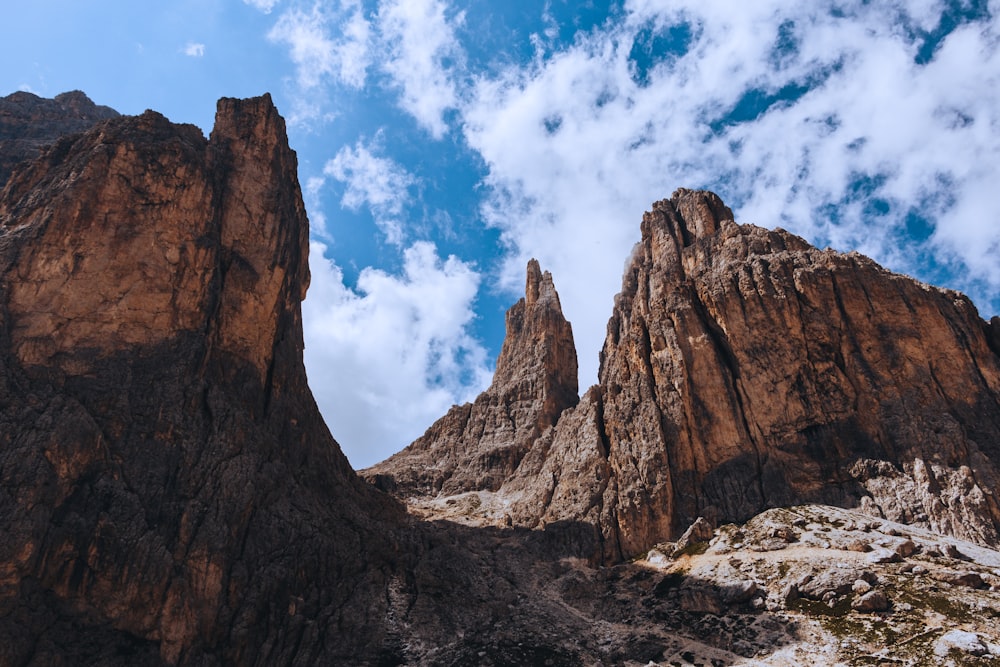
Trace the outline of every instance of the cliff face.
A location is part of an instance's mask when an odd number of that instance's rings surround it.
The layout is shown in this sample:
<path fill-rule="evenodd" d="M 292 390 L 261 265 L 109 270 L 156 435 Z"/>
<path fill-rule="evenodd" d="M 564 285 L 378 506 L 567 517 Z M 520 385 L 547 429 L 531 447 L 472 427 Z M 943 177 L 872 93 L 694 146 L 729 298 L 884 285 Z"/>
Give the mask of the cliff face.
<path fill-rule="evenodd" d="M 809 619 L 794 610 L 783 566 L 760 551 L 787 546 L 797 530 L 814 561 L 796 585 L 810 602 L 849 594 L 822 569 L 849 559 L 859 568 L 918 555 L 943 585 L 995 585 L 996 554 L 834 508 L 783 510 L 713 532 L 711 524 L 741 520 L 769 506 L 824 500 L 987 544 L 998 543 L 997 466 L 1000 459 L 1000 319 L 985 324 L 965 297 L 888 273 L 863 257 L 816 250 L 791 234 L 735 224 L 728 209 L 710 193 L 680 191 L 647 214 L 608 327 L 598 384 L 577 400 L 575 350 L 551 276 L 529 262 L 525 297 L 508 312 L 507 335 L 492 386 L 472 404 L 454 409 L 408 449 L 366 473 L 375 486 L 356 477 L 316 410 L 303 369 L 300 303 L 308 284 L 307 222 L 282 120 L 267 97 L 220 101 L 212 137 L 154 114 L 101 121 L 82 134 L 66 135 L 14 171 L 0 194 L 0 664 L 359 664 L 642 664 L 694 655 L 729 663 L 799 641 Z M 979 592 L 949 599 L 950 619 L 982 613 L 995 598 Z M 668 554 L 652 550 L 642 566 L 626 559 L 679 534 L 698 517 L 706 517 Z M 699 540 L 710 556 L 689 576 L 682 560 L 656 571 Z M 911 565 L 881 570 L 887 588 L 910 586 Z M 413 510 L 454 522 L 415 520 L 376 485 L 406 498 Z M 919 637 L 922 610 L 900 618 L 897 636 Z M 877 591 L 912 606 L 931 587 L 918 581 L 917 594 Z M 715 555 L 747 548 L 745 562 Z M 586 557 L 615 567 L 587 568 Z M 994 637 L 986 621 L 975 628 Z"/>
<path fill-rule="evenodd" d="M 618 484 L 614 511 L 624 552 L 640 550 L 658 535 L 676 535 L 700 515 L 715 521 L 742 520 L 765 508 L 809 501 L 854 506 L 976 541 L 997 545 L 1000 514 L 997 496 L 1000 453 L 1000 362 L 987 343 L 986 326 L 966 297 L 887 272 L 860 255 L 817 250 L 791 234 L 735 224 L 730 211 L 712 194 L 680 191 L 669 201 L 658 202 L 642 221 L 642 241 L 626 274 L 608 329 L 600 373 L 611 468 Z"/>
<path fill-rule="evenodd" d="M 526 295 L 507 312 L 505 338 L 492 385 L 471 404 L 454 407 L 406 450 L 363 472 L 381 486 L 403 496 L 429 496 L 453 494 L 472 489 L 496 490 L 517 469 L 528 450 L 553 427 L 563 411 L 578 401 L 577 361 L 571 326 L 564 318 L 551 275 L 541 270 L 537 260 L 531 260 L 527 266 Z"/>
<path fill-rule="evenodd" d="M 195 127 L 173 125 L 155 113 L 103 122 L 85 134 L 66 137 L 9 180 L 0 201 L 0 516 L 4 517 L 0 542 L 0 664 L 90 659 L 100 663 L 138 661 L 258 663 L 368 655 L 379 650 L 386 576 L 366 562 L 391 560 L 390 535 L 400 520 L 393 504 L 358 481 L 323 423 L 305 382 L 300 305 L 308 283 L 307 223 L 282 120 L 268 98 L 220 101 L 214 131 L 207 141 Z M 339 639 L 330 647 L 320 639 L 336 626 Z"/>
<path fill-rule="evenodd" d="M 565 409 L 554 429 L 537 437 L 497 490 L 456 474 L 461 486 L 428 489 L 443 496 L 486 489 L 497 493 L 480 494 L 478 521 L 536 527 L 561 521 L 582 521 L 594 527 L 603 543 L 600 557 L 616 561 L 646 550 L 660 540 L 674 539 L 700 516 L 712 523 L 742 521 L 767 508 L 815 502 L 862 508 L 871 513 L 987 544 L 1000 543 L 1000 473 L 1000 365 L 994 340 L 996 324 L 985 324 L 966 297 L 889 273 L 861 255 L 818 250 L 791 234 L 734 223 L 731 211 L 713 194 L 680 190 L 643 217 L 641 242 L 634 251 L 609 322 L 597 385 L 575 407 Z M 433 429 L 418 443 L 426 451 L 465 451 L 470 442 Z M 421 466 L 411 458 L 416 445 L 393 458 L 390 472 Z M 503 367 L 498 364 L 496 384 L 504 384 Z"/>
<path fill-rule="evenodd" d="M 20 162 L 36 158 L 44 147 L 48 146 L 61 136 L 84 131 L 100 121 L 120 116 L 114 109 L 94 104 L 83 92 L 74 91 L 61 94 L 52 99 L 41 98 L 31 93 L 22 91 L 0 98 L 0 190 L 9 177 L 14 166 Z"/>

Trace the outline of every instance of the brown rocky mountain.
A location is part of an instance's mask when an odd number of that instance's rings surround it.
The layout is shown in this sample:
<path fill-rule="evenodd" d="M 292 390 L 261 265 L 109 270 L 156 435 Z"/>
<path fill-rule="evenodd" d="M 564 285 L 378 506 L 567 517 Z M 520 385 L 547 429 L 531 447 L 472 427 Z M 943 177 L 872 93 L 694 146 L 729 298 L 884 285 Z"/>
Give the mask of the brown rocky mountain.
<path fill-rule="evenodd" d="M 101 120 L 117 117 L 118 113 L 109 107 L 96 105 L 81 91 L 64 92 L 53 99 L 42 98 L 31 93 L 20 91 L 0 98 L 0 189 L 7 180 L 14 166 L 21 161 L 36 158 L 44 147 L 48 146 L 61 136 L 84 131 Z"/>
<path fill-rule="evenodd" d="M 0 665 L 477 665 L 818 664 L 890 655 L 905 635 L 903 665 L 938 655 L 983 661 L 1000 652 L 996 626 L 1000 553 L 976 545 L 996 543 L 997 374 L 1000 323 L 984 324 L 966 298 L 887 273 L 864 258 L 814 250 L 792 235 L 739 225 L 714 195 L 681 191 L 648 214 L 610 324 L 599 383 L 577 400 L 575 351 L 551 276 L 529 263 L 525 298 L 511 309 L 495 383 L 474 404 L 454 409 L 413 446 L 359 479 L 321 419 L 305 380 L 300 306 L 308 284 L 308 225 L 283 120 L 266 97 L 220 101 L 211 137 L 152 112 L 63 129 L 57 113 L 39 157 L 16 165 L 0 194 Z M 855 511 L 809 505 L 751 515 L 768 507 L 806 501 L 858 506 Z"/>
<path fill-rule="evenodd" d="M 0 489 L 0 531 L 0 664 L 43 664 L 181 662 L 278 663 L 322 655 L 363 656 L 381 632 L 384 575 L 364 562 L 369 553 L 393 553 L 386 529 L 399 514 L 387 499 L 358 482 L 313 405 L 301 361 L 300 303 L 308 284 L 307 223 L 296 179 L 296 159 L 285 139 L 283 122 L 267 97 L 248 101 L 222 100 L 210 140 L 193 126 L 175 126 L 156 113 L 102 122 L 85 134 L 66 136 L 28 166 L 15 172 L 0 196 Z M 344 629 L 335 647 L 322 647 L 331 625 Z M 377 533 L 369 523 L 387 516 Z M 371 591 L 374 602 L 361 599 L 360 591 Z"/>
<path fill-rule="evenodd" d="M 1000 543 L 1000 362 L 995 341 L 1000 322 L 984 323 L 967 297 L 892 274 L 860 255 L 817 250 L 788 232 L 735 224 L 731 211 L 712 193 L 680 190 L 644 216 L 641 241 L 634 252 L 611 316 L 597 385 L 548 432 L 538 438 L 500 488 L 471 485 L 432 490 L 401 487 L 399 495 L 429 512 L 459 501 L 476 520 L 533 527 L 552 521 L 583 521 L 599 529 L 605 559 L 615 560 L 641 553 L 660 540 L 675 538 L 700 516 L 713 524 L 745 520 L 766 508 L 813 502 L 846 506 L 989 545 Z M 436 452 L 462 450 L 467 461 L 496 448 L 454 438 L 439 422 L 415 445 L 372 469 L 386 489 L 390 478 L 411 474 Z M 499 364 L 494 387 L 505 383 Z"/>
<path fill-rule="evenodd" d="M 496 490 L 513 474 L 532 445 L 550 432 L 564 410 L 578 402 L 577 358 L 570 324 L 565 319 L 549 272 L 542 273 L 537 261 L 533 260 L 528 265 L 525 296 L 508 311 L 506 317 L 506 334 L 492 385 L 471 404 L 454 407 L 405 451 L 367 471 L 375 481 L 402 495 L 453 495 L 469 489 Z"/>

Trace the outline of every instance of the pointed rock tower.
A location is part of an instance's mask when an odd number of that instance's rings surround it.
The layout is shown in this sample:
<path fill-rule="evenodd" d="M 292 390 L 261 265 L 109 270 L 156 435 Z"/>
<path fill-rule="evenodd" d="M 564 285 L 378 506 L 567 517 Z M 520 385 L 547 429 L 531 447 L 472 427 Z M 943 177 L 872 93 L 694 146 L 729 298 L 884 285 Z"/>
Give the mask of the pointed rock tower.
<path fill-rule="evenodd" d="M 550 273 L 542 272 L 537 261 L 533 259 L 528 262 L 525 295 L 506 314 L 506 335 L 491 386 L 472 403 L 454 407 L 419 439 L 398 454 L 362 472 L 363 476 L 401 496 L 424 496 L 450 495 L 471 490 L 496 490 L 517 468 L 532 445 L 554 425 L 563 411 L 578 402 L 577 360 L 571 325 L 565 318 Z"/>
<path fill-rule="evenodd" d="M 548 368 L 536 332 L 553 326 L 527 325 L 535 282 L 529 269 L 529 298 L 512 309 L 495 385 L 471 406 L 456 408 L 384 471 L 408 484 L 421 478 L 426 493 L 471 494 L 458 520 L 529 527 L 590 526 L 598 539 L 599 559 L 622 560 L 676 537 L 701 516 L 711 523 L 742 521 L 765 509 L 808 502 L 860 508 L 872 514 L 986 544 L 1000 544 L 1000 372 L 996 321 L 986 324 L 966 297 L 889 272 L 864 256 L 817 249 L 788 232 L 738 224 L 716 194 L 683 190 L 654 205 L 642 220 L 642 239 L 632 254 L 608 326 L 597 384 L 572 409 L 568 400 L 555 428 L 543 430 L 556 416 L 545 400 L 558 382 L 535 375 Z"/>

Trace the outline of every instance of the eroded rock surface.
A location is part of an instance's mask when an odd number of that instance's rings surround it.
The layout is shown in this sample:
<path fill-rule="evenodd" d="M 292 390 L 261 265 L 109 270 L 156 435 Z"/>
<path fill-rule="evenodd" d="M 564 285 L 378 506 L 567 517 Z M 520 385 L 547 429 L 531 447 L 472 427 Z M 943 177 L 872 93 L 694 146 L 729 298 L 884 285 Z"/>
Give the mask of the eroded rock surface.
<path fill-rule="evenodd" d="M 967 297 L 888 272 L 861 255 L 818 250 L 790 233 L 735 223 L 730 210 L 712 193 L 678 190 L 671 199 L 657 202 L 642 221 L 642 239 L 634 251 L 610 319 L 597 385 L 531 444 L 518 439 L 518 451 L 527 451 L 503 483 L 478 484 L 474 476 L 452 472 L 452 485 L 427 489 L 440 497 L 423 508 L 435 516 L 447 508 L 446 495 L 477 494 L 465 520 L 535 527 L 557 521 L 583 521 L 599 530 L 604 559 L 628 558 L 662 539 L 674 539 L 699 516 L 711 523 L 741 521 L 767 508 L 813 501 L 848 506 L 990 545 L 1000 542 L 1000 506 L 997 495 L 1000 457 L 1000 358 L 996 354 L 995 323 L 984 323 Z M 450 461 L 503 448 L 504 432 L 488 431 L 478 438 L 456 438 L 451 430 L 434 428 L 389 466 L 375 468 L 393 478 L 423 465 L 412 451 L 450 451 Z M 464 422 L 468 408 L 456 408 L 448 418 Z"/>
<path fill-rule="evenodd" d="M 878 474 L 859 474 L 859 460 L 874 460 L 909 476 L 928 498 L 908 519 L 960 537 L 997 544 L 1000 519 L 997 466 L 1000 456 L 1000 365 L 986 338 L 986 325 L 966 297 L 887 272 L 863 256 L 817 250 L 789 233 L 736 224 L 727 208 L 710 193 L 678 191 L 670 201 L 658 202 L 643 220 L 643 239 L 627 272 L 611 319 L 600 372 L 610 462 L 619 486 L 614 508 L 626 553 L 643 549 L 655 535 L 675 535 L 700 515 L 715 521 L 741 520 L 763 509 L 809 501 L 856 507 L 866 497 L 886 515 L 901 516 L 899 496 L 877 486 Z"/>
<path fill-rule="evenodd" d="M 402 452 L 361 473 L 403 497 L 449 495 L 468 490 L 496 490 L 518 467 L 529 450 L 539 439 L 546 438 L 564 410 L 578 402 L 577 361 L 571 326 L 563 315 L 550 272 L 542 272 L 537 260 L 531 260 L 527 266 L 526 293 L 507 313 L 505 338 L 491 386 L 472 403 L 453 407 L 448 414 L 431 426 L 425 434 Z"/>
<path fill-rule="evenodd" d="M 14 167 L 21 162 L 36 158 L 44 148 L 62 136 L 87 130 L 99 121 L 120 116 L 117 112 L 109 107 L 94 104 L 85 94 L 79 91 L 66 92 L 51 99 L 42 98 L 28 92 L 18 91 L 0 99 L 0 190 L 8 179 Z"/>
<path fill-rule="evenodd" d="M 211 137 L 153 114 L 102 121 L 83 134 L 65 136 L 15 172 L 0 195 L 0 664 L 228 664 L 475 665 L 819 664 L 887 655 L 903 644 L 918 663 L 934 650 L 965 650 L 945 630 L 960 627 L 975 660 L 1000 654 L 995 630 L 1000 556 L 977 545 L 873 517 L 877 514 L 984 542 L 996 540 L 996 323 L 983 323 L 965 298 L 889 274 L 862 258 L 815 250 L 791 235 L 738 225 L 714 195 L 682 191 L 653 207 L 611 319 L 599 384 L 577 401 L 575 351 L 550 277 L 530 263 L 524 299 L 512 309 L 496 380 L 485 396 L 434 425 L 422 442 L 377 471 L 376 483 L 414 501 L 410 512 L 353 473 L 320 417 L 306 384 L 299 304 L 307 286 L 307 223 L 282 120 L 267 97 L 221 101 Z M 860 504 L 868 515 L 830 507 L 771 510 L 738 526 L 717 524 L 796 497 Z"/>
<path fill-rule="evenodd" d="M 307 223 L 282 120 L 267 97 L 221 101 L 211 139 L 192 126 L 175 126 L 154 112 L 103 122 L 85 134 L 65 136 L 10 180 L 0 200 L 0 593 L 0 664 L 169 662 L 266 664 L 360 658 L 377 653 L 385 638 L 385 575 L 364 560 L 390 561 L 399 513 L 390 501 L 357 480 L 314 406 L 302 365 L 301 300 L 308 284 Z"/>

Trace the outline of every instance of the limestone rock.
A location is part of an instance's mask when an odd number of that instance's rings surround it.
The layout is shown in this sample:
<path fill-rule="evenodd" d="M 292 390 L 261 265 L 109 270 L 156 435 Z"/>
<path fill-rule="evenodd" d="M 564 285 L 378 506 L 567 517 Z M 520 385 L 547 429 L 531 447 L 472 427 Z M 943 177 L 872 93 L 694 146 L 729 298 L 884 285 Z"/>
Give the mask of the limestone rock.
<path fill-rule="evenodd" d="M 43 148 L 53 143 L 62 136 L 87 130 L 99 121 L 119 117 L 118 113 L 109 107 L 96 105 L 81 91 L 64 92 L 53 99 L 46 99 L 24 91 L 18 91 L 0 99 L 0 191 L 17 164 L 37 157 Z"/>
<path fill-rule="evenodd" d="M 880 590 L 870 590 L 860 595 L 851 603 L 851 607 L 855 610 L 861 612 L 875 612 L 886 611 L 891 608 L 891 603 L 885 593 Z"/>
<path fill-rule="evenodd" d="M 604 558 L 614 560 L 644 552 L 657 543 L 673 540 L 699 516 L 714 524 L 743 520 L 767 508 L 814 502 L 863 507 L 869 513 L 985 544 L 1000 543 L 1000 359 L 996 352 L 994 324 L 984 323 L 967 297 L 890 273 L 861 255 L 819 250 L 787 232 L 736 224 L 730 210 L 712 193 L 678 190 L 670 200 L 657 202 L 642 221 L 642 240 L 633 252 L 608 325 L 597 386 L 574 408 L 566 372 L 556 376 L 564 392 L 552 392 L 541 379 L 517 383 L 517 388 L 542 388 L 535 398 L 505 389 L 512 378 L 539 376 L 511 371 L 513 359 L 540 359 L 537 336 L 524 336 L 520 303 L 512 312 L 495 385 L 472 406 L 457 407 L 404 453 L 372 469 L 387 487 L 403 484 L 399 496 L 414 492 L 452 494 L 484 490 L 497 493 L 484 507 L 504 507 L 514 525 L 533 527 L 557 521 L 584 522 L 600 531 Z M 498 406 L 527 406 L 511 413 L 528 418 L 497 419 Z M 553 311 L 539 330 L 561 330 L 561 314 Z M 783 548 L 796 531 L 790 526 L 787 535 L 773 537 L 774 548 Z M 529 296 L 539 280 L 529 267 Z M 555 394 L 566 398 L 560 403 L 541 400 Z M 569 369 L 567 360 L 547 367 Z"/>
<path fill-rule="evenodd" d="M 730 212 L 712 193 L 682 191 L 655 206 L 643 219 L 641 244 L 634 253 L 610 322 L 600 370 L 609 461 L 619 491 L 613 505 L 626 553 L 674 534 L 699 515 L 726 521 L 743 519 L 764 508 L 806 501 L 854 505 L 870 493 L 878 504 L 885 494 L 872 493 L 854 467 L 859 458 L 882 461 L 897 470 L 918 459 L 959 477 L 939 491 L 929 480 L 924 487 L 940 500 L 925 519 L 938 530 L 987 543 L 997 543 L 1000 510 L 995 493 L 1000 455 L 1000 365 L 986 338 L 986 326 L 966 297 L 886 272 L 865 257 L 817 250 L 791 234 L 734 223 Z"/>
<path fill-rule="evenodd" d="M 0 196 L 0 604 L 0 664 L 238 663 L 347 662 L 373 660 L 386 643 L 387 571 L 364 561 L 391 562 L 402 515 L 397 506 L 356 478 L 318 413 L 305 379 L 300 304 L 308 284 L 307 222 L 283 122 L 267 96 L 248 100 L 221 99 L 211 139 L 192 126 L 176 126 L 154 112 L 100 123 L 86 133 L 65 136 L 13 175 Z M 319 639 L 331 632 L 339 638 L 329 644 Z"/>
<path fill-rule="evenodd" d="M 947 657 L 951 651 L 978 657 L 990 654 L 989 650 L 976 633 L 960 630 L 949 630 L 940 637 L 935 644 L 934 649 L 935 655 L 942 658 Z"/>
<path fill-rule="evenodd" d="M 565 409 L 578 403 L 577 361 L 571 325 L 563 316 L 559 299 L 550 272 L 542 272 L 537 260 L 530 260 L 527 267 L 525 296 L 508 311 L 506 317 L 506 335 L 491 386 L 471 404 L 453 407 L 448 414 L 431 426 L 423 436 L 401 452 L 361 473 L 378 484 L 390 484 L 393 492 L 403 497 L 414 495 L 448 495 L 474 490 L 496 490 L 514 473 L 532 446 L 552 437 L 549 432 Z"/>

